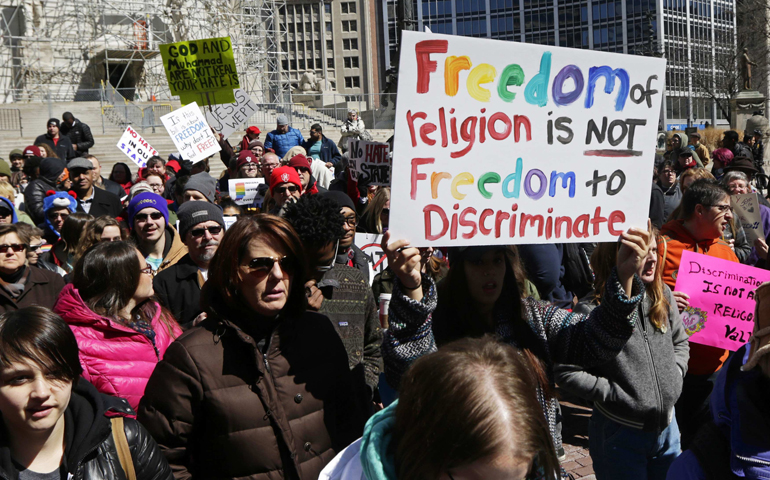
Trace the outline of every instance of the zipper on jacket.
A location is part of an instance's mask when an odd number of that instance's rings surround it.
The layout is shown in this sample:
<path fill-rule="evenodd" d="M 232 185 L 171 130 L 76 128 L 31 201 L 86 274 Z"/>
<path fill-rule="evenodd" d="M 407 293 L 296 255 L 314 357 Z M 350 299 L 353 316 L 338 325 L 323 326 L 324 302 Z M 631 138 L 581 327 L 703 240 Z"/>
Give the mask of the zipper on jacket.
<path fill-rule="evenodd" d="M 766 461 L 744 456 L 738 455 L 736 453 L 735 457 L 742 461 L 759 465 L 766 466 L 770 466 L 770 461 Z"/>
<path fill-rule="evenodd" d="M 668 415 L 663 411 L 662 398 L 661 390 L 654 359 L 646 330 L 647 319 L 644 316 L 642 311 L 640 316 L 641 316 L 642 331 L 644 340 L 650 363 L 650 366 L 656 387 L 655 392 L 658 405 L 658 416 Z M 639 309 L 642 310 L 641 301 Z M 658 430 L 658 426 L 656 425 L 656 431 Z M 664 422 L 660 422 L 659 425 L 663 423 Z"/>

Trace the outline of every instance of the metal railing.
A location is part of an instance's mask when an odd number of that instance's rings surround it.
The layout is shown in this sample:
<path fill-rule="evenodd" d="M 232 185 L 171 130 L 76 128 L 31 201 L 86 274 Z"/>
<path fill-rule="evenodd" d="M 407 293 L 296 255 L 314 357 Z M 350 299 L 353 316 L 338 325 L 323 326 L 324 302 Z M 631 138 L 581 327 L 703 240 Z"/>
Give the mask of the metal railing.
<path fill-rule="evenodd" d="M 320 94 L 314 95 L 303 94 L 295 96 L 295 103 L 265 103 L 257 104 L 260 110 L 249 119 L 249 124 L 264 125 L 273 125 L 278 114 L 286 114 L 292 127 L 307 130 L 312 125 L 318 123 L 325 129 L 337 129 L 341 127 L 347 118 L 349 109 L 356 109 L 368 129 L 393 129 L 395 121 L 395 94 L 372 94 L 360 95 Z M 305 103 L 297 103 L 298 98 Z"/>
<path fill-rule="evenodd" d="M 7 108 L 2 108 L 0 111 L 0 131 L 19 131 L 20 136 L 23 136 L 21 113 L 21 109 Z"/>
<path fill-rule="evenodd" d="M 156 104 L 141 106 L 129 101 L 125 95 L 135 91 L 134 89 L 123 89 L 123 92 L 109 85 L 102 82 L 103 99 L 102 112 L 103 121 L 105 118 L 112 123 L 121 127 L 131 125 L 135 128 L 139 129 L 143 132 L 147 129 L 151 129 L 152 133 L 156 133 L 156 127 L 163 126 L 160 117 L 172 111 L 173 107 L 170 103 Z"/>

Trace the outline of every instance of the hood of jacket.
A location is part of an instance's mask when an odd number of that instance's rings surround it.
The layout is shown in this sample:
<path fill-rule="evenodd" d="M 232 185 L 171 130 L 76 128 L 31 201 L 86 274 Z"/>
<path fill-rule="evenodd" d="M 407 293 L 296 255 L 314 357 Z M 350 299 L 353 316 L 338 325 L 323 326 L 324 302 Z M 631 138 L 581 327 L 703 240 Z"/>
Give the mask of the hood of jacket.
<path fill-rule="evenodd" d="M 667 235 L 686 245 L 688 249 L 697 247 L 699 249 L 708 250 L 709 247 L 719 242 L 719 238 L 697 241 L 693 238 L 688 230 L 684 226 L 684 220 L 679 219 L 670 221 L 663 225 L 661 232 L 663 235 Z"/>
<path fill-rule="evenodd" d="M 68 208 L 72 214 L 77 210 L 77 201 L 70 195 L 66 192 L 59 191 L 45 197 L 43 201 L 43 211 L 45 218 L 44 222 L 45 228 L 54 234 L 57 238 L 61 237 L 60 232 L 56 231 L 48 216 L 48 211 L 54 208 Z"/>
<path fill-rule="evenodd" d="M 18 222 L 18 218 L 16 210 L 14 205 L 12 201 L 4 197 L 0 197 L 0 202 L 4 203 L 6 207 L 10 209 L 12 212 L 12 223 L 16 223 Z"/>
<path fill-rule="evenodd" d="M 770 380 L 763 375 L 758 366 L 744 373 L 741 369 L 748 359 L 749 346 L 745 345 L 733 355 L 718 376 L 711 398 L 711 408 L 714 421 L 729 438 L 731 448 L 730 461 L 730 469 L 738 476 L 748 478 L 767 478 L 770 473 L 770 411 L 768 407 L 767 399 L 770 394 Z"/>
<path fill-rule="evenodd" d="M 187 246 L 183 243 L 179 234 L 173 226 L 167 225 L 166 228 L 164 252 L 163 261 L 157 272 L 159 272 L 175 264 L 188 253 Z"/>
<path fill-rule="evenodd" d="M 323 470 L 319 476 L 319 480 L 397 480 L 394 460 L 389 449 L 392 438 L 392 432 L 395 425 L 395 415 L 398 399 L 390 405 L 372 416 L 366 424 L 362 438 L 358 439 L 336 456 Z"/>
<path fill-rule="evenodd" d="M 79 378 L 74 382 L 72 394 L 69 404 L 64 414 L 65 420 L 65 467 L 69 473 L 74 474 L 79 466 L 89 454 L 111 435 L 111 427 L 109 416 L 135 416 L 134 412 L 125 400 L 119 398 L 106 396 L 98 392 L 95 387 L 83 378 Z M 11 459 L 11 453 L 6 440 L 0 436 L 0 477 L 12 479 L 18 478 L 18 472 Z"/>
<path fill-rule="evenodd" d="M 70 326 L 86 326 L 94 328 L 110 328 L 117 323 L 107 317 L 102 316 L 91 310 L 82 298 L 78 290 L 71 282 L 64 287 L 56 303 L 55 310 Z M 121 325 L 119 329 L 129 328 Z"/>
<path fill-rule="evenodd" d="M 57 181 L 64 171 L 66 167 L 64 160 L 51 157 L 47 157 L 41 162 L 39 170 L 39 178 L 42 178 L 52 185 L 56 185 Z"/>

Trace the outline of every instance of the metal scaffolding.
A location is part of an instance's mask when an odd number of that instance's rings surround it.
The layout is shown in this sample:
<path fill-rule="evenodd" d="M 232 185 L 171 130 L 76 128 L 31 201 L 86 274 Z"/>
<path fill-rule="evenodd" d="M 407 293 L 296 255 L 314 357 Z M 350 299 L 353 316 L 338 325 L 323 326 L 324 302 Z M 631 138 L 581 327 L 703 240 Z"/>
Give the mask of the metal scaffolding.
<path fill-rule="evenodd" d="M 164 43 L 223 36 L 231 36 L 241 86 L 258 102 L 290 102 L 289 76 L 282 69 L 279 47 L 286 34 L 279 28 L 278 13 L 285 5 L 285 0 L 0 0 L 0 92 L 3 103 L 49 99 L 54 101 L 99 100 L 101 82 L 111 85 L 128 100 L 150 101 L 171 99 L 158 47 Z"/>

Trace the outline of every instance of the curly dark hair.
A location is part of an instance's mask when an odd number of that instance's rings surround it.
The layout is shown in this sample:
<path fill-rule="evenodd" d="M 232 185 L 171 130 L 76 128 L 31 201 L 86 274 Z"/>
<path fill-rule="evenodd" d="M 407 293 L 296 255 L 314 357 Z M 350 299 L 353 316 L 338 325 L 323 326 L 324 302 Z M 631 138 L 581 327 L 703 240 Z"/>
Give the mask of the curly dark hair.
<path fill-rule="evenodd" d="M 344 235 L 344 230 L 343 226 L 345 221 L 338 203 L 332 199 L 317 195 L 304 195 L 296 203 L 287 205 L 284 217 L 294 228 L 306 248 L 321 248 L 336 241 Z"/>

